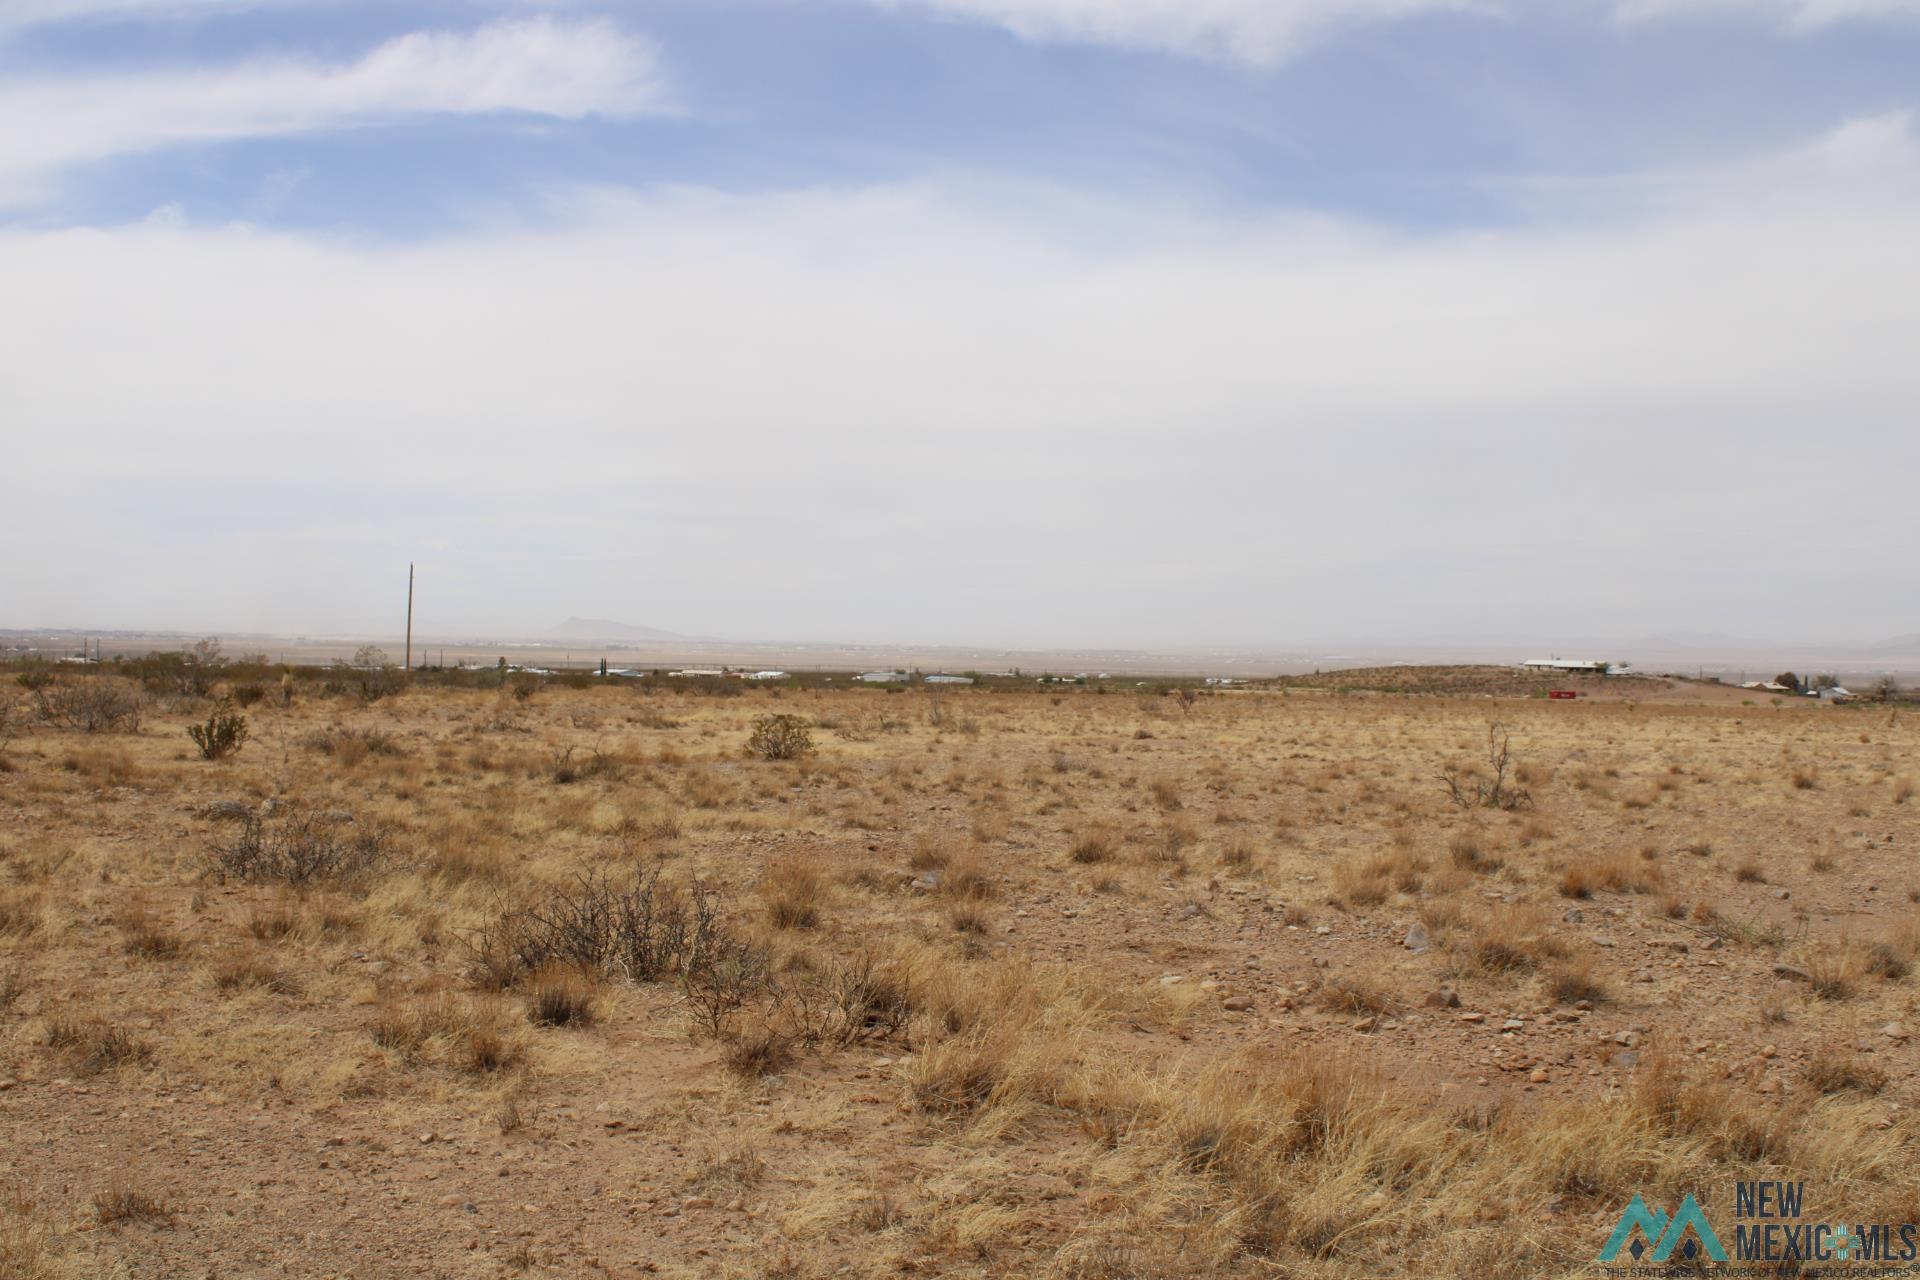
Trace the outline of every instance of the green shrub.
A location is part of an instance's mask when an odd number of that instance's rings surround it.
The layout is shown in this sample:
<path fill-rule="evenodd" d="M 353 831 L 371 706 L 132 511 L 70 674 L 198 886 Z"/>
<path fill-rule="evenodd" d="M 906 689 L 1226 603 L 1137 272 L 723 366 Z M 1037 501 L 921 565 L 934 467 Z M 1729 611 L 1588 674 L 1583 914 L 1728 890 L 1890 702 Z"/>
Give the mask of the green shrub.
<path fill-rule="evenodd" d="M 235 710 L 231 702 L 224 699 L 212 709 L 206 722 L 188 726 L 187 733 L 206 760 L 217 760 L 238 753 L 249 733 L 245 716 Z"/>
<path fill-rule="evenodd" d="M 809 722 L 803 717 L 791 714 L 775 714 L 762 717 L 755 721 L 747 748 L 754 755 L 763 760 L 791 760 L 805 755 L 813 750 Z"/>

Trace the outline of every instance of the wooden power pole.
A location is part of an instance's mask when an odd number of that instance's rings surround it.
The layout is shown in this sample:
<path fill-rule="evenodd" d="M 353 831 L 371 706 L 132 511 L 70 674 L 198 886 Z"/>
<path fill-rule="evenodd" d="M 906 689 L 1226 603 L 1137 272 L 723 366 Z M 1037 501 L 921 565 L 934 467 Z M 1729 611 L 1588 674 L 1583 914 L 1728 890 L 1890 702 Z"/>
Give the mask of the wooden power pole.
<path fill-rule="evenodd" d="M 414 579 L 414 564 L 410 561 L 409 568 L 409 580 L 407 604 L 406 636 L 405 649 L 405 668 L 406 672 L 411 672 L 411 641 L 413 622 Z"/>

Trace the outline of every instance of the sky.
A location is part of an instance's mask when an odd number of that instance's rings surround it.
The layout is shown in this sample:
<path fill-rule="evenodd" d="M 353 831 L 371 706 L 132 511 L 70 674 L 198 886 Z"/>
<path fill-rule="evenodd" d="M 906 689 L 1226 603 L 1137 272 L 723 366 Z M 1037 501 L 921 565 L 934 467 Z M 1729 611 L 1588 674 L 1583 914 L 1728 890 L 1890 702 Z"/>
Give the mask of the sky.
<path fill-rule="evenodd" d="M 1692 632 L 1862 645 L 1920 631 L 1920 0 L 0 0 L 0 627 L 393 633 L 409 561 L 419 562 L 421 634 L 538 634 L 574 614 L 741 640 L 1172 647 L 1497 635 L 1578 639 Z"/>

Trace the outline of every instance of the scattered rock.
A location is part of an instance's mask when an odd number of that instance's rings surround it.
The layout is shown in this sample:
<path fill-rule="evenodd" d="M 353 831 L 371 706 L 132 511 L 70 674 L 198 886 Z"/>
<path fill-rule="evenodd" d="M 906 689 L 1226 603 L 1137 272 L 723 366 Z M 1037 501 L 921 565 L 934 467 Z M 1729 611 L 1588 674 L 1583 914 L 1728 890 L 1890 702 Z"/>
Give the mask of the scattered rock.
<path fill-rule="evenodd" d="M 1579 923 L 1584 922 L 1585 918 L 1584 912 L 1578 908 L 1569 908 L 1563 915 L 1563 921 L 1570 923 Z"/>
<path fill-rule="evenodd" d="M 703 1196 L 692 1196 L 681 1200 L 680 1208 L 684 1211 L 707 1209 L 712 1208 L 715 1202 L 711 1197 Z"/>
<path fill-rule="evenodd" d="M 1333 931 L 1331 926 L 1325 924 L 1315 925 L 1313 932 L 1317 936 L 1329 936 Z"/>
<path fill-rule="evenodd" d="M 1435 1008 L 1459 1008 L 1460 1002 L 1457 992 L 1450 988 L 1441 988 L 1428 994 L 1424 999 L 1423 1003 L 1426 1007 Z"/>
<path fill-rule="evenodd" d="M 1550 1078 L 1548 1072 L 1543 1069 L 1536 1069 L 1530 1074 L 1529 1079 L 1531 1083 L 1540 1084 L 1548 1083 Z"/>
<path fill-rule="evenodd" d="M 1526 1024 L 1524 1020 L 1520 1019 L 1509 1018 L 1504 1021 L 1503 1026 L 1503 1030 L 1512 1031 L 1520 1030 L 1525 1028 Z"/>
<path fill-rule="evenodd" d="M 1351 1023 L 1352 1029 L 1358 1032 L 1372 1032 L 1378 1024 L 1378 1018 L 1374 1016 L 1368 1016 Z"/>
<path fill-rule="evenodd" d="M 1424 925 L 1416 922 L 1407 932 L 1403 940 L 1403 946 L 1416 954 L 1424 954 L 1432 950 L 1432 945 L 1429 933 Z"/>
<path fill-rule="evenodd" d="M 1899 1024 L 1895 1022 L 1889 1022 L 1879 1029 L 1881 1034 L 1898 1042 L 1904 1042 L 1908 1037 L 1907 1031 Z"/>
<path fill-rule="evenodd" d="M 1775 891 L 1774 897 L 1779 900 L 1787 900 L 1791 898 L 1791 891 L 1783 888 Z"/>
<path fill-rule="evenodd" d="M 1813 977 L 1808 971 L 1790 964 L 1781 963 L 1773 966 L 1772 971 L 1777 978 L 1788 979 L 1793 981 L 1809 983 L 1813 982 Z"/>
<path fill-rule="evenodd" d="M 1227 997 L 1222 1003 L 1222 1009 L 1231 1012 L 1250 1012 L 1253 1007 L 1253 1000 L 1249 997 L 1242 995 Z"/>
<path fill-rule="evenodd" d="M 1473 1011 L 1462 1013 L 1458 1015 L 1458 1020 L 1467 1023 L 1481 1023 L 1485 1021 L 1486 1016 L 1483 1012 Z"/>
<path fill-rule="evenodd" d="M 1640 1056 L 1636 1051 L 1624 1050 L 1613 1054 L 1609 1060 L 1614 1067 L 1624 1069 L 1631 1069 L 1639 1064 Z"/>

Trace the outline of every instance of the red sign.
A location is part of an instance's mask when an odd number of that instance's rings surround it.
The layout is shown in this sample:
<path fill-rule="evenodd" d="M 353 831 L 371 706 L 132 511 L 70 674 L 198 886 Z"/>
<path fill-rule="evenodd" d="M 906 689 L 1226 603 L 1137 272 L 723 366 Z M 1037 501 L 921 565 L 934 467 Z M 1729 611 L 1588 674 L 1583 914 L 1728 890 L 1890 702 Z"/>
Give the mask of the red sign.
<path fill-rule="evenodd" d="M 1579 696 L 1577 691 L 1567 690 L 1551 690 L 1548 695 L 1550 699 L 1559 700 L 1570 700 L 1575 699 Z"/>

